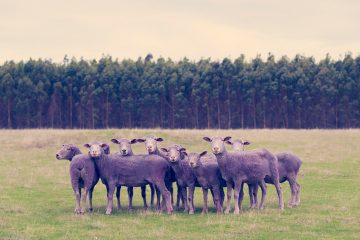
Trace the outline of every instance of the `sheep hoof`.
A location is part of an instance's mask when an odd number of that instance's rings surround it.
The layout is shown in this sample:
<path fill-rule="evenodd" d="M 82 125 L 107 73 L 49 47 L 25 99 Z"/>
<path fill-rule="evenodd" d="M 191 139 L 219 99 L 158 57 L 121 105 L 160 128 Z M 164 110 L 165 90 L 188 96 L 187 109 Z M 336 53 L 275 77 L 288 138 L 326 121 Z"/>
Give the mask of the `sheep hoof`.
<path fill-rule="evenodd" d="M 89 212 L 93 212 L 93 208 L 89 208 Z"/>
<path fill-rule="evenodd" d="M 74 212 L 76 213 L 74 214 L 81 214 L 82 212 L 81 208 L 75 208 Z"/>
<path fill-rule="evenodd" d="M 111 215 L 112 211 L 111 209 L 107 209 L 105 214 L 107 215 Z"/>
<path fill-rule="evenodd" d="M 235 209 L 234 212 L 234 214 L 239 215 L 239 209 Z"/>
<path fill-rule="evenodd" d="M 230 210 L 231 209 L 226 209 L 224 212 L 225 214 L 229 214 Z"/>
<path fill-rule="evenodd" d="M 203 209 L 202 212 L 202 214 L 207 214 L 208 213 L 208 209 Z"/>
<path fill-rule="evenodd" d="M 190 215 L 194 214 L 194 210 L 190 210 L 189 213 Z"/>

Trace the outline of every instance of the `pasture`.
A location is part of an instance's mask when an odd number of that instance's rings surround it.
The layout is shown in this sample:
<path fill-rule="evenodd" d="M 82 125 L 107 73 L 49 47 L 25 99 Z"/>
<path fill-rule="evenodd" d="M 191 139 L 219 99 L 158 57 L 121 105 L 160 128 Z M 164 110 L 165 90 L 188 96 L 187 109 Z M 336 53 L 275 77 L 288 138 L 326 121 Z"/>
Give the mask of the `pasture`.
<path fill-rule="evenodd" d="M 158 129 L 148 130 L 129 130 L 110 129 L 106 130 L 0 130 L 0 159 L 0 239 L 241 239 L 351 239 L 360 238 L 360 130 L 162 130 Z M 143 211 L 139 188 L 134 191 L 134 210 L 130 212 L 125 209 L 127 202 L 126 187 L 122 188 L 121 195 L 123 211 L 114 210 L 111 216 L 105 216 L 106 195 L 104 186 L 100 181 L 94 191 L 94 212 L 78 216 L 73 213 L 75 205 L 74 196 L 69 179 L 69 161 L 55 159 L 55 154 L 64 142 L 78 145 L 84 153 L 83 144 L 95 140 L 103 141 L 110 144 L 111 152 L 117 151 L 117 146 L 109 142 L 112 137 L 138 138 L 149 134 L 155 134 L 166 139 L 159 146 L 166 146 L 173 143 L 182 144 L 189 152 L 194 151 L 210 150 L 210 145 L 202 140 L 203 136 L 229 136 L 246 139 L 252 143 L 246 149 L 265 147 L 274 153 L 288 151 L 299 156 L 303 162 L 298 179 L 301 186 L 301 202 L 298 208 L 289 209 L 287 205 L 290 195 L 288 183 L 282 184 L 285 202 L 285 211 L 278 210 L 276 192 L 273 185 L 268 185 L 268 194 L 264 210 L 249 210 L 249 201 L 246 185 L 245 190 L 244 210 L 238 215 L 216 215 L 213 204 L 209 204 L 210 214 L 201 215 L 202 193 L 200 189 L 196 189 L 195 198 L 196 215 L 189 215 L 182 212 L 176 212 L 171 215 L 157 213 L 151 210 Z M 139 143 L 132 146 L 135 153 L 145 153 L 144 145 Z"/>

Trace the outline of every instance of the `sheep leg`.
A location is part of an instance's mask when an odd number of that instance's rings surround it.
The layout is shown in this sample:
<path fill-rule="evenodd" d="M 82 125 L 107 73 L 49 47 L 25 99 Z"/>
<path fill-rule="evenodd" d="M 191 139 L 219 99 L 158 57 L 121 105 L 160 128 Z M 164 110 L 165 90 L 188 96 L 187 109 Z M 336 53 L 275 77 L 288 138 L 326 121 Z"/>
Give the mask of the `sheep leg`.
<path fill-rule="evenodd" d="M 222 208 L 221 195 L 220 191 L 221 192 L 222 187 L 215 185 L 217 186 L 213 186 L 212 189 L 214 193 L 214 197 L 213 197 L 216 204 L 216 206 L 217 214 L 222 213 Z"/>
<path fill-rule="evenodd" d="M 177 194 L 176 205 L 176 209 L 179 210 L 180 208 L 180 200 L 182 203 L 183 208 L 185 206 L 184 203 L 183 198 L 182 189 L 179 185 L 177 181 L 176 183 L 177 187 Z"/>
<path fill-rule="evenodd" d="M 150 205 L 152 209 L 154 206 L 155 189 L 155 186 L 153 184 L 149 184 L 150 188 L 150 195 L 151 193 L 150 201 Z"/>
<path fill-rule="evenodd" d="M 115 190 L 115 185 L 110 183 L 108 187 L 109 191 L 107 196 L 108 200 L 106 211 L 105 215 L 110 215 L 112 213 L 113 203 L 113 197 Z"/>
<path fill-rule="evenodd" d="M 148 207 L 146 199 L 146 185 L 142 186 L 141 187 L 141 195 L 143 199 L 144 209 L 147 209 Z"/>
<path fill-rule="evenodd" d="M 224 213 L 227 214 L 230 212 L 231 206 L 231 198 L 232 190 L 233 186 L 232 188 L 232 183 L 229 181 L 226 182 L 227 188 L 227 205 L 226 209 Z"/>
<path fill-rule="evenodd" d="M 121 203 L 120 198 L 121 186 L 118 186 L 116 190 L 117 205 L 117 209 L 120 210 L 121 210 Z"/>
<path fill-rule="evenodd" d="M 237 180 L 236 182 L 235 180 L 234 189 L 234 201 L 235 205 L 234 214 L 239 214 L 239 205 L 241 205 L 241 199 L 239 203 L 239 197 L 241 190 L 242 192 L 242 187 L 243 185 L 242 180 Z M 241 206 L 240 207 L 241 209 Z"/>
<path fill-rule="evenodd" d="M 77 187 L 75 188 L 74 189 L 76 199 L 76 203 L 75 212 L 76 214 L 80 214 L 81 212 L 80 202 L 81 196 L 81 188 Z"/>
<path fill-rule="evenodd" d="M 89 189 L 90 188 L 84 187 L 84 193 L 81 197 L 81 201 L 82 205 L 81 208 L 80 213 L 83 214 L 86 212 L 86 199 L 88 195 Z"/>
<path fill-rule="evenodd" d="M 239 194 L 238 203 L 240 210 L 242 209 L 242 203 L 244 196 L 244 192 L 243 187 L 244 189 L 244 184 L 242 181 L 242 183 Z"/>
<path fill-rule="evenodd" d="M 277 177 L 274 182 L 275 187 L 278 195 L 279 203 L 279 207 L 282 211 L 284 208 L 283 194 L 282 191 L 281 186 L 279 182 L 279 180 Z"/>
<path fill-rule="evenodd" d="M 288 178 L 288 180 L 291 192 L 291 196 L 288 204 L 288 207 L 291 208 L 294 206 L 295 206 L 297 187 L 295 180 L 294 181 L 293 177 L 289 177 L 291 178 Z"/>
<path fill-rule="evenodd" d="M 253 189 L 254 185 L 255 184 L 249 184 L 248 182 L 248 189 L 250 201 L 250 209 L 252 209 L 254 204 L 253 192 L 254 188 Z"/>
<path fill-rule="evenodd" d="M 202 214 L 208 213 L 208 208 L 207 204 L 208 198 L 208 189 L 206 188 L 202 188 L 203 194 L 203 207 Z"/>
<path fill-rule="evenodd" d="M 214 206 L 216 209 L 216 204 L 214 196 L 214 192 L 212 188 L 210 188 L 210 190 L 212 197 Z"/>
<path fill-rule="evenodd" d="M 255 185 L 254 183 L 253 190 L 253 194 L 254 204 L 254 208 L 258 208 L 258 198 L 257 196 L 259 185 L 257 182 Z"/>
<path fill-rule="evenodd" d="M 167 189 L 165 183 L 163 181 L 160 180 L 155 184 L 157 188 L 158 188 L 162 195 L 163 201 L 166 207 L 167 213 L 170 214 L 174 211 L 173 210 L 171 203 L 171 200 L 170 193 Z"/>
<path fill-rule="evenodd" d="M 132 205 L 133 193 L 133 187 L 128 187 L 127 192 L 128 190 L 128 202 L 129 200 L 128 209 L 130 210 L 132 209 Z"/>
<path fill-rule="evenodd" d="M 173 193 L 173 186 L 171 181 L 166 181 L 165 183 L 167 188 L 170 193 L 171 198 L 171 202 L 172 206 L 174 204 Z M 160 202 L 160 199 L 159 200 Z"/>
<path fill-rule="evenodd" d="M 300 184 L 296 182 L 296 187 L 297 185 L 296 191 L 296 195 L 295 206 L 299 206 L 300 202 Z"/>
<path fill-rule="evenodd" d="M 190 207 L 189 214 L 194 214 L 194 201 L 193 201 L 194 199 L 195 185 L 191 186 L 189 186 L 189 192 L 188 199 Z"/>
<path fill-rule="evenodd" d="M 161 195 L 159 190 L 155 185 L 155 190 L 157 198 L 156 207 L 157 210 L 160 210 L 160 203 Z"/>
<path fill-rule="evenodd" d="M 93 211 L 92 198 L 94 189 L 94 185 L 89 191 L 89 196 L 88 194 L 89 202 L 89 211 L 92 212 Z"/>
<path fill-rule="evenodd" d="M 266 189 L 267 187 L 264 180 L 260 181 L 258 185 L 259 185 L 262 191 L 262 196 L 260 205 L 260 209 L 264 209 L 264 205 L 266 196 Z"/>
<path fill-rule="evenodd" d="M 222 186 L 219 186 L 220 192 L 220 203 L 222 209 L 223 207 L 224 199 L 225 197 L 224 190 Z"/>
<path fill-rule="evenodd" d="M 181 187 L 182 199 L 184 203 L 184 212 L 188 212 L 189 210 L 189 205 L 187 199 L 187 188 L 185 187 Z"/>

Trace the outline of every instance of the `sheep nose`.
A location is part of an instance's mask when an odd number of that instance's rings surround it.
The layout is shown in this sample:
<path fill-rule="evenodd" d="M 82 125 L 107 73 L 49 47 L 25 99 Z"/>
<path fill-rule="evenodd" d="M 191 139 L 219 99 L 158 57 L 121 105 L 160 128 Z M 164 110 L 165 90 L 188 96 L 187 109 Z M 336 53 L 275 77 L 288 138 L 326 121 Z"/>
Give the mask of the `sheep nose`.
<path fill-rule="evenodd" d="M 126 151 L 126 150 L 122 150 L 122 151 L 125 155 Z"/>
<path fill-rule="evenodd" d="M 213 151 L 218 151 L 220 149 L 217 147 L 212 148 L 215 150 Z"/>
<path fill-rule="evenodd" d="M 59 158 L 59 154 L 56 154 L 56 158 Z"/>

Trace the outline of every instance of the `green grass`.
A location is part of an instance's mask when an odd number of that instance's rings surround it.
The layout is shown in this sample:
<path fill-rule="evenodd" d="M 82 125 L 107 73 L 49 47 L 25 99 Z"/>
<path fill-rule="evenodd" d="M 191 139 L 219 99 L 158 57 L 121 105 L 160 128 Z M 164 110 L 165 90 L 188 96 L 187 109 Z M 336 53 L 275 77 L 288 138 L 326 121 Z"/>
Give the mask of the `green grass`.
<path fill-rule="evenodd" d="M 360 177 L 360 130 L 230 130 L 226 131 L 208 130 L 109 130 L 0 130 L 0 144 L 2 151 L 0 158 L 0 239 L 221 239 L 351 239 L 360 238 L 360 193 L 359 189 Z M 200 139 L 206 135 L 231 136 L 245 138 L 252 143 L 247 149 L 265 147 L 274 152 L 289 151 L 299 156 L 304 161 L 298 177 L 301 188 L 301 203 L 299 207 L 282 211 L 277 209 L 277 199 L 274 187 L 269 184 L 265 211 L 248 210 L 249 203 L 247 194 L 244 203 L 244 209 L 239 216 L 230 215 L 216 215 L 212 203 L 209 215 L 201 215 L 202 195 L 200 189 L 195 192 L 196 215 L 188 215 L 178 211 L 172 215 L 160 214 L 151 211 L 143 212 L 142 203 L 138 188 L 134 194 L 134 204 L 137 208 L 132 212 L 115 210 L 112 216 L 104 216 L 106 202 L 104 185 L 98 183 L 94 193 L 95 213 L 78 216 L 73 214 L 75 203 L 68 172 L 69 162 L 55 160 L 55 153 L 63 143 L 73 143 L 79 145 L 93 140 L 108 141 L 113 137 L 135 138 L 145 136 L 151 132 L 167 140 L 160 145 L 165 146 L 172 143 L 181 143 L 190 151 L 209 150 L 209 145 Z M 288 184 L 282 184 L 286 203 L 290 195 Z M 122 191 L 122 206 L 128 205 L 125 187 Z M 144 153 L 143 144 L 136 144 L 133 152 Z M 116 151 L 116 146 L 111 144 L 112 152 Z"/>

